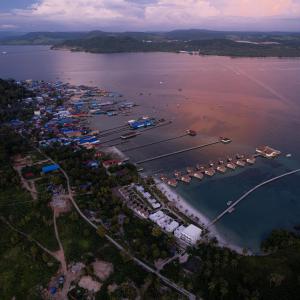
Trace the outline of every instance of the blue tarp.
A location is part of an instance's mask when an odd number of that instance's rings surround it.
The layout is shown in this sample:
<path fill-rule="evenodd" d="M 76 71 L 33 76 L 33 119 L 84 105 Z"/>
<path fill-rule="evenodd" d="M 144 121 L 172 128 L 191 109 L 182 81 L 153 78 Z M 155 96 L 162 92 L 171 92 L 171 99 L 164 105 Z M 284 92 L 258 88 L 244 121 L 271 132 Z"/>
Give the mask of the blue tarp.
<path fill-rule="evenodd" d="M 55 164 L 51 165 L 45 166 L 42 168 L 42 172 L 45 174 L 59 169 L 60 168 L 59 165 Z"/>

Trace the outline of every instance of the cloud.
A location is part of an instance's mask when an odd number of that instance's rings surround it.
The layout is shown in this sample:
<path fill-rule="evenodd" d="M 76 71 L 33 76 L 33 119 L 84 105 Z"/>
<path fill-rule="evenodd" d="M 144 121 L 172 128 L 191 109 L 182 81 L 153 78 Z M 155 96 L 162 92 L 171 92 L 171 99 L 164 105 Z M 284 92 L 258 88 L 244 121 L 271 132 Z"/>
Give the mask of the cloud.
<path fill-rule="evenodd" d="M 65 28 L 83 29 L 100 28 L 104 29 L 115 28 L 119 30 L 167 29 L 172 28 L 202 27 L 208 24 L 212 27 L 215 24 L 219 26 L 229 24 L 238 23 L 245 24 L 245 22 L 254 24 L 258 20 L 271 23 L 270 18 L 293 19 L 293 25 L 300 16 L 300 0 L 34 0 L 38 2 L 25 9 L 15 9 L 1 18 L 0 23 L 7 24 L 13 21 L 28 27 L 28 24 L 39 24 L 61 26 Z M 300 25 L 298 21 L 298 29 Z"/>
<path fill-rule="evenodd" d="M 18 26 L 13 24 L 0 24 L 0 29 L 8 30 L 18 28 Z"/>
<path fill-rule="evenodd" d="M 206 18 L 215 17 L 219 15 L 220 11 L 215 7 L 207 0 L 187 0 L 183 1 L 179 0 L 159 0 L 157 3 L 150 5 L 145 8 L 145 17 L 146 21 L 150 23 L 154 21 L 159 24 L 163 24 L 170 25 L 179 24 L 185 26 L 196 25 L 200 23 L 202 18 Z"/>
<path fill-rule="evenodd" d="M 252 0 L 228 0 L 227 3 L 222 12 L 223 15 L 231 16 L 248 17 L 260 18 L 267 17 L 290 16 L 290 17 L 295 16 L 300 16 L 300 5 L 299 0 L 256 0 L 258 1 Z"/>

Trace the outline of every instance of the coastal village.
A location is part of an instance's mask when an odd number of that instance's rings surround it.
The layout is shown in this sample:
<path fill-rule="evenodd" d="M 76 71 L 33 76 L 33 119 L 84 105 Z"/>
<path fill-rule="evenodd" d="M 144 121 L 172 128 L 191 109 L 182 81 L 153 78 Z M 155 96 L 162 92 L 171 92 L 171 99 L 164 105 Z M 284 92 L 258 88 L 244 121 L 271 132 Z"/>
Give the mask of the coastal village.
<path fill-rule="evenodd" d="M 9 122 L 11 127 L 22 137 L 30 138 L 36 150 L 42 154 L 52 147 L 68 147 L 75 153 L 83 149 L 89 153 L 94 153 L 84 163 L 87 172 L 103 169 L 109 178 L 122 178 L 124 184 L 113 189 L 113 195 L 120 199 L 123 203 L 137 218 L 153 224 L 159 231 L 154 231 L 157 236 L 164 235 L 175 240 L 171 256 L 154 261 L 155 269 L 146 265 L 134 256 L 130 257 L 146 270 L 156 274 L 168 286 L 192 299 L 193 295 L 184 289 L 170 282 L 158 272 L 178 257 L 183 264 L 188 261 L 187 249 L 209 241 L 208 228 L 198 216 L 187 213 L 187 209 L 182 209 L 171 194 L 170 188 L 176 188 L 179 183 L 188 184 L 194 178 L 199 181 L 213 177 L 217 173 L 222 174 L 255 164 L 258 157 L 276 158 L 281 152 L 268 146 L 257 147 L 254 154 L 239 154 L 202 165 L 175 171 L 173 175 L 161 175 L 155 178 L 149 178 L 143 174 L 141 166 L 144 162 L 131 163 L 129 158 L 117 148 L 117 144 L 136 137 L 144 131 L 159 126 L 165 126 L 169 121 L 146 116 L 142 116 L 135 120 L 129 120 L 126 124 L 107 130 L 101 131 L 90 128 L 89 121 L 90 116 L 101 114 L 111 117 L 121 114 L 127 117 L 137 104 L 131 101 L 124 100 L 122 95 L 94 87 L 77 86 L 60 82 L 49 82 L 28 80 L 16 83 L 32 93 L 32 97 L 28 97 L 21 100 L 25 106 L 33 108 L 33 116 L 28 122 L 15 119 Z M 91 180 L 76 186 L 70 186 L 69 179 L 61 165 L 46 155 L 43 159 L 33 162 L 29 156 L 16 161 L 15 168 L 19 173 L 24 186 L 31 194 L 33 198 L 37 197 L 35 182 L 38 178 L 54 174 L 62 173 L 67 180 L 67 186 L 63 184 L 51 184 L 47 186 L 48 191 L 52 194 L 51 205 L 55 216 L 70 211 L 72 204 L 84 220 L 99 231 L 121 250 L 127 253 L 122 246 L 107 235 L 111 225 L 102 221 L 97 209 L 86 209 L 82 212 L 74 200 L 77 191 L 89 196 L 92 184 Z M 81 265 L 72 265 L 71 269 L 65 266 L 64 255 L 58 259 L 65 270 L 51 282 L 46 293 L 52 299 L 61 299 L 68 293 L 72 281 L 76 281 L 80 287 L 87 290 L 91 293 L 100 290 L 100 284 L 91 277 L 87 276 L 80 276 Z M 118 132 L 127 131 L 120 134 L 120 138 L 115 139 L 118 143 L 110 146 L 102 145 L 102 138 L 108 136 L 110 132 Z M 113 266 L 103 262 L 96 262 L 96 269 L 108 269 L 106 279 L 113 271 Z M 207 145 L 200 145 L 149 159 L 151 160 L 192 150 Z M 230 144 L 231 140 L 225 137 L 219 137 L 214 143 Z M 197 134 L 194 130 L 188 129 L 185 134 L 192 136 Z M 141 172 L 132 180 L 133 169 Z M 231 202 L 226 204 L 230 207 L 229 213 L 235 209 Z"/>

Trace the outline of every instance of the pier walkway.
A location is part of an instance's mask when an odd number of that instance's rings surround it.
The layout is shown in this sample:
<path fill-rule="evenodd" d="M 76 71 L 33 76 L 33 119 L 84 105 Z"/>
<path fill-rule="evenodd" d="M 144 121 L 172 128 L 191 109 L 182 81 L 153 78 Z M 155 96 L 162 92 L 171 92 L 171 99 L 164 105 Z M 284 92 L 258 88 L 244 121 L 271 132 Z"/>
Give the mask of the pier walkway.
<path fill-rule="evenodd" d="M 207 229 L 208 228 L 213 225 L 221 219 L 225 214 L 229 212 L 233 209 L 244 199 L 256 190 L 261 187 L 279 179 L 296 173 L 299 172 L 300 172 L 300 169 L 296 169 L 296 170 L 288 172 L 270 179 L 263 182 L 259 184 L 247 192 L 243 195 L 225 210 L 219 215 L 210 223 L 207 225 Z"/>
<path fill-rule="evenodd" d="M 140 149 L 150 146 L 158 144 L 165 142 L 166 142 L 178 139 L 189 135 L 187 134 L 183 134 L 185 135 L 182 135 L 175 137 L 162 140 L 146 144 L 130 148 L 128 148 L 121 151 L 123 152 L 127 152 Z"/>
<path fill-rule="evenodd" d="M 208 146 L 220 143 L 220 140 L 205 144 L 204 144 L 197 146 L 184 149 L 161 155 L 153 157 L 136 162 L 134 163 L 139 164 L 140 164 L 156 160 L 171 156 L 178 154 L 179 154 L 190 151 L 203 148 Z"/>

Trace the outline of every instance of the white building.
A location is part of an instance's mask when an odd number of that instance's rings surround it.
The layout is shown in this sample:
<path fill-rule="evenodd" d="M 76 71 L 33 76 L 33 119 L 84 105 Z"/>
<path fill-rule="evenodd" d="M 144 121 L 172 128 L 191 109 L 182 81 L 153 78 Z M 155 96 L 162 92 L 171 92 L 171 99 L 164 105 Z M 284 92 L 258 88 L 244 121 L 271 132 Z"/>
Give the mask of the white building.
<path fill-rule="evenodd" d="M 154 222 L 157 223 L 158 221 L 159 220 L 164 217 L 165 217 L 165 214 L 160 210 L 161 211 L 157 211 L 157 212 L 150 215 L 149 214 L 149 219 Z"/>
<path fill-rule="evenodd" d="M 186 227 L 184 225 L 180 225 L 182 226 L 177 227 L 175 231 L 174 232 L 174 236 L 177 238 L 181 238 L 181 235 L 183 231 Z"/>
<path fill-rule="evenodd" d="M 180 239 L 181 239 L 187 243 L 191 245 L 192 245 L 196 244 L 199 239 L 200 241 L 202 231 L 201 229 L 197 227 L 192 224 L 189 225 L 189 226 L 184 229 L 181 233 Z"/>
<path fill-rule="evenodd" d="M 173 220 L 171 222 L 166 225 L 165 230 L 168 232 L 173 232 L 179 225 L 179 223 L 177 221 Z"/>

